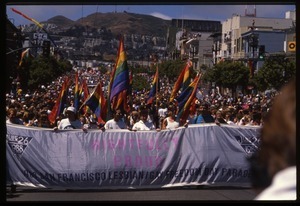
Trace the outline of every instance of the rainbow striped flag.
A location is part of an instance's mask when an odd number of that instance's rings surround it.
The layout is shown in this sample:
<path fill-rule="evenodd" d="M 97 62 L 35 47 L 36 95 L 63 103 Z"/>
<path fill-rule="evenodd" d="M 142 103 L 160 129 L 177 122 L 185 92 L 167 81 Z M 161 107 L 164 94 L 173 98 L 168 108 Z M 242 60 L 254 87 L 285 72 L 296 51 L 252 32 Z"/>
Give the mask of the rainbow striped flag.
<path fill-rule="evenodd" d="M 175 119 L 179 122 L 184 123 L 188 117 L 190 110 L 190 108 L 195 100 L 196 93 L 198 84 L 201 76 L 201 74 L 198 74 L 195 78 L 190 84 L 176 99 L 177 100 L 179 109 L 177 115 L 177 119 Z"/>
<path fill-rule="evenodd" d="M 156 68 L 156 72 L 154 76 L 151 89 L 147 99 L 147 105 L 150 104 L 152 104 L 159 89 L 159 80 L 158 65 Z"/>
<path fill-rule="evenodd" d="M 174 85 L 173 89 L 171 93 L 169 102 L 172 102 L 175 98 L 177 94 L 180 89 L 183 91 L 189 86 L 191 80 L 190 73 L 190 67 L 192 66 L 192 62 L 189 60 L 188 60 L 185 66 L 181 72 L 177 80 Z"/>
<path fill-rule="evenodd" d="M 121 35 L 119 46 L 117 59 L 115 68 L 114 69 L 111 74 L 109 90 L 109 102 L 111 111 L 117 111 L 115 110 L 120 109 L 123 111 L 127 113 L 129 112 L 130 108 L 127 101 L 127 96 L 131 94 L 128 93 L 130 84 L 129 73 L 129 69 L 128 67 L 126 54 L 124 48 L 124 41 L 122 36 Z"/>
<path fill-rule="evenodd" d="M 48 114 L 48 118 L 51 124 L 54 124 L 58 115 L 60 115 L 62 113 L 66 103 L 67 91 L 67 90 L 69 86 L 70 81 L 68 77 L 66 77 L 66 78 L 62 85 L 61 90 L 58 97 L 57 96 L 56 102 L 49 115 Z"/>
<path fill-rule="evenodd" d="M 80 93 L 79 91 L 79 96 L 82 96 L 83 93 L 83 101 L 84 101 L 90 96 L 87 84 L 85 79 L 83 77 L 81 84 Z M 85 106 L 83 110 L 83 112 L 84 114 L 90 110 L 88 106 Z"/>
<path fill-rule="evenodd" d="M 100 124 L 104 124 L 106 119 L 107 110 L 106 109 L 106 100 L 104 97 L 102 89 L 102 85 L 101 82 L 99 82 L 91 94 L 82 105 L 81 107 L 85 105 L 89 107 L 97 117 L 99 125 Z"/>
<path fill-rule="evenodd" d="M 76 109 L 76 111 L 79 111 L 80 97 L 79 82 L 78 71 L 76 71 L 75 76 L 75 82 L 74 97 L 74 106 Z"/>

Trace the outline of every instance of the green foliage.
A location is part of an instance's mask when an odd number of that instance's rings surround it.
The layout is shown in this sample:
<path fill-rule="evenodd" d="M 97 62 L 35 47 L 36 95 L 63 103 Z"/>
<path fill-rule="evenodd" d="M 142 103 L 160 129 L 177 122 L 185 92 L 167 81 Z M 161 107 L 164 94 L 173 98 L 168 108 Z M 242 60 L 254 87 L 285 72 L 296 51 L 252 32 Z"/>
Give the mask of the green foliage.
<path fill-rule="evenodd" d="M 72 66 L 69 61 L 65 60 L 58 61 L 52 56 L 51 55 L 48 59 L 42 56 L 38 56 L 40 57 L 36 57 L 26 69 L 28 69 L 29 73 L 28 78 L 28 88 L 36 88 L 38 85 L 50 83 L 52 81 L 56 78 L 69 71 L 71 71 L 72 67 Z"/>
<path fill-rule="evenodd" d="M 175 81 L 178 77 L 180 73 L 184 68 L 186 63 L 187 62 L 179 59 L 177 60 L 170 60 L 162 62 L 159 66 L 159 75 L 163 77 L 165 76 L 169 78 L 170 80 L 174 80 Z M 191 69 L 191 75 L 193 78 L 196 74 L 196 72 Z"/>
<path fill-rule="evenodd" d="M 99 66 L 98 68 L 101 73 L 101 74 L 105 74 L 109 71 L 108 70 L 105 66 Z"/>
<path fill-rule="evenodd" d="M 249 70 L 243 63 L 239 62 L 224 61 L 217 64 L 213 67 L 207 69 L 203 76 L 203 80 L 206 82 L 215 82 L 218 86 L 235 89 L 237 85 L 243 86 L 247 86 L 249 77 Z"/>
<path fill-rule="evenodd" d="M 296 76 L 296 66 L 295 61 L 293 61 L 289 59 L 284 55 L 276 55 L 270 57 L 266 59 L 263 65 L 254 76 L 254 81 L 259 91 L 265 91 L 265 90 L 274 88 L 274 89 L 278 90 L 287 82 L 292 78 Z"/>
<path fill-rule="evenodd" d="M 146 77 L 139 75 L 135 75 L 133 76 L 132 87 L 133 91 L 142 91 L 143 89 L 148 90 L 150 89 L 150 86 Z"/>

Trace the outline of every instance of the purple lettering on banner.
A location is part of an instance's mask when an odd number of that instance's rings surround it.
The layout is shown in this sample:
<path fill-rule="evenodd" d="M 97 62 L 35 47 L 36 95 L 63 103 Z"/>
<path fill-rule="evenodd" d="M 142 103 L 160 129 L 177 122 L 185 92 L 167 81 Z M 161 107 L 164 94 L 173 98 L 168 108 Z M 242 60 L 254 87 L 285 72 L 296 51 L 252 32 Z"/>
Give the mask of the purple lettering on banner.
<path fill-rule="evenodd" d="M 121 139 L 119 139 L 117 143 L 117 148 L 122 149 L 124 147 L 125 147 L 126 144 L 123 138 Z"/>
<path fill-rule="evenodd" d="M 147 150 L 153 150 L 154 148 L 154 143 L 153 139 L 150 139 L 148 142 L 147 146 L 146 147 Z"/>
<path fill-rule="evenodd" d="M 114 156 L 114 167 L 116 168 L 120 166 L 121 166 L 121 157 L 119 156 Z"/>
<path fill-rule="evenodd" d="M 130 137 L 129 140 L 130 149 L 132 149 L 134 144 L 133 143 L 135 140 L 135 138 Z"/>
<path fill-rule="evenodd" d="M 174 144 L 175 147 L 177 147 L 178 142 L 179 138 L 177 135 L 176 137 L 175 137 L 171 140 Z"/>
<path fill-rule="evenodd" d="M 132 167 L 132 165 L 131 156 L 129 155 L 125 155 L 124 160 L 125 158 L 125 166 Z"/>
<path fill-rule="evenodd" d="M 92 147 L 93 145 L 93 150 L 96 151 L 100 148 L 100 144 L 99 140 L 95 140 L 94 139 L 93 143 Z"/>
<path fill-rule="evenodd" d="M 138 149 L 142 149 L 141 148 L 143 144 L 143 139 L 138 139 L 137 141 L 137 145 Z"/>
<path fill-rule="evenodd" d="M 107 140 L 108 144 L 108 148 L 112 150 L 113 149 L 115 148 L 115 145 L 113 141 L 111 140 Z"/>

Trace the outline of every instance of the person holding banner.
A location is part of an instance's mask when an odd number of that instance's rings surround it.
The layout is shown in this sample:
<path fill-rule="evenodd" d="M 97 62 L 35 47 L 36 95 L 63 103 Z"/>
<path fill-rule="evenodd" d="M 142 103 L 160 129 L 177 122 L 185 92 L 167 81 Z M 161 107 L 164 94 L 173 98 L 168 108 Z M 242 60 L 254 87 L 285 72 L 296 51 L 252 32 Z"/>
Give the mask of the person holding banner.
<path fill-rule="evenodd" d="M 23 119 L 22 121 L 21 119 L 17 117 L 17 110 L 14 108 L 9 108 L 8 111 L 6 123 L 15 124 L 17 124 L 24 125 Z"/>
<path fill-rule="evenodd" d="M 149 115 L 149 111 L 147 107 L 143 106 L 142 105 L 139 112 L 140 120 L 133 125 L 132 130 L 133 131 L 150 130 L 155 130 L 156 128 L 152 121 L 149 121 L 148 119 Z M 157 131 L 160 131 L 160 129 L 157 129 Z"/>
<path fill-rule="evenodd" d="M 76 109 L 72 106 L 71 106 L 67 108 L 65 113 L 67 117 L 63 119 L 59 122 L 58 127 L 53 127 L 54 131 L 57 131 L 58 129 L 62 130 L 69 129 L 83 129 L 85 131 L 88 129 L 84 128 L 82 123 L 77 117 Z"/>
<path fill-rule="evenodd" d="M 168 111 L 167 113 L 167 117 L 163 120 L 162 124 L 162 128 L 161 128 L 162 130 L 169 129 L 175 129 L 179 127 L 179 122 L 176 121 L 176 118 L 174 113 L 172 112 L 174 111 Z"/>
<path fill-rule="evenodd" d="M 296 83 L 294 78 L 286 86 L 282 88 L 281 93 L 275 97 L 274 102 L 267 116 L 264 121 L 260 137 L 261 138 L 260 147 L 257 153 L 255 153 L 255 158 L 250 165 L 254 172 L 253 176 L 262 179 L 270 178 L 270 181 L 268 185 L 263 185 L 262 191 L 256 196 L 255 200 L 296 200 L 297 197 L 296 192 L 296 179 L 297 181 L 296 172 Z M 265 170 L 255 170 L 255 168 L 262 168 Z M 256 179 L 251 180 L 256 183 Z"/>
<path fill-rule="evenodd" d="M 114 111 L 113 115 L 114 115 L 113 119 L 108 120 L 105 124 L 104 127 L 105 130 L 110 129 L 125 129 L 127 128 L 127 124 L 124 121 L 123 116 L 124 116 L 121 110 L 120 109 L 116 109 L 118 110 Z"/>

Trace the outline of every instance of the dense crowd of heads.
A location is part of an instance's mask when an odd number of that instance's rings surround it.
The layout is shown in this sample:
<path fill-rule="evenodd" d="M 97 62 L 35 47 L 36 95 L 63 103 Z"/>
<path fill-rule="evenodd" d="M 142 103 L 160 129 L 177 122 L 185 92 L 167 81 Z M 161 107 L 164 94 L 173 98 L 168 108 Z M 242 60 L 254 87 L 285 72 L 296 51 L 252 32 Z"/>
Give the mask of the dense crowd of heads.
<path fill-rule="evenodd" d="M 273 98 L 279 93 L 275 91 L 266 93 L 251 94 L 244 94 L 240 92 L 234 97 L 228 94 L 221 94 L 218 89 L 214 89 L 207 91 L 204 87 L 202 88 L 200 82 L 200 89 L 196 96 L 195 106 L 195 110 L 190 112 L 188 119 L 189 124 L 200 123 L 194 120 L 199 114 L 203 115 L 208 114 L 218 123 L 238 125 L 256 125 L 261 126 L 268 111 L 272 105 Z M 11 92 L 6 94 L 6 102 L 7 120 L 10 114 L 14 113 L 14 123 L 21 124 L 28 126 L 33 126 L 49 128 L 57 127 L 60 120 L 66 117 L 65 112 L 66 108 L 74 105 L 74 96 L 75 84 L 71 85 L 68 89 L 68 94 L 64 112 L 59 115 L 55 123 L 51 124 L 47 118 L 51 111 L 59 94 L 65 76 L 61 76 L 47 85 L 40 85 L 36 90 L 32 91 L 28 90 L 24 92 L 19 82 L 13 81 L 15 87 L 12 88 Z M 168 116 L 168 110 L 176 118 L 178 108 L 176 100 L 169 102 L 170 97 L 175 81 L 164 77 L 160 79 L 160 89 L 152 105 L 147 105 L 146 102 L 149 92 L 145 89 L 140 91 L 134 90 L 132 92 L 130 105 L 131 111 L 129 114 L 124 114 L 127 125 L 136 118 L 136 113 L 138 113 L 146 108 L 148 112 L 148 119 L 154 123 L 157 128 L 162 128 L 162 120 Z M 103 86 L 105 98 L 108 95 L 107 90 L 110 78 L 109 74 L 101 74 L 100 71 L 91 69 L 83 69 L 79 71 L 79 79 L 85 78 L 88 85 L 96 85 L 100 80 Z M 81 110 L 77 112 L 77 117 L 85 124 L 89 125 L 89 128 L 98 128 L 102 126 L 97 123 L 97 117 L 90 111 L 85 113 Z M 75 77 L 75 70 L 65 75 Z M 152 76 L 146 76 L 150 85 L 152 81 Z M 187 122 L 179 122 L 180 126 L 184 125 Z M 211 120 L 203 120 L 204 123 Z"/>

